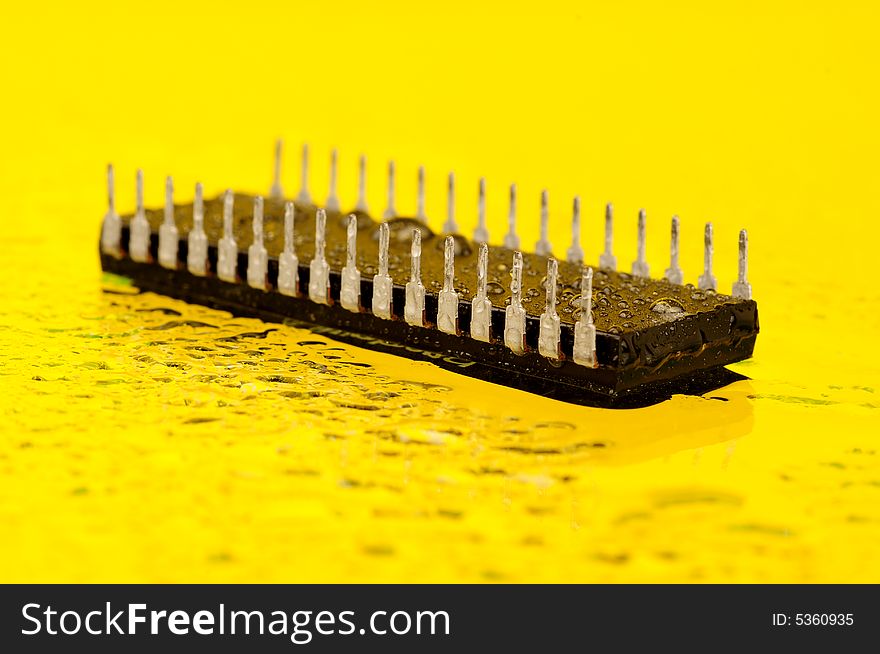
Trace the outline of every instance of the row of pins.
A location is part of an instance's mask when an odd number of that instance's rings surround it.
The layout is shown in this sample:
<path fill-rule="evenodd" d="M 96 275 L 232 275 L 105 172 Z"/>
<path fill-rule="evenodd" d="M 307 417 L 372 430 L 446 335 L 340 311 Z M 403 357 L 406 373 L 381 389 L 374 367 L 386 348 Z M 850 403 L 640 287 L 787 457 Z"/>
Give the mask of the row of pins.
<path fill-rule="evenodd" d="M 717 290 L 717 281 L 712 271 L 714 255 L 714 239 L 712 223 L 706 223 L 704 234 L 704 269 L 696 285 L 702 290 Z M 663 276 L 669 281 L 679 285 L 684 283 L 684 275 L 679 263 L 680 220 L 674 215 L 671 222 L 670 263 Z M 647 221 L 646 211 L 642 208 L 638 215 L 637 255 L 632 265 L 632 274 L 643 277 L 650 277 L 650 269 L 646 259 Z M 613 207 L 610 202 L 605 209 L 605 226 L 604 249 L 599 258 L 600 269 L 617 270 L 617 259 L 613 252 L 613 236 L 614 216 Z M 739 299 L 751 299 L 751 288 L 747 281 L 747 231 L 741 229 L 738 278 L 732 289 L 732 296 Z M 572 222 L 572 242 L 566 253 L 567 262 L 581 263 L 585 257 L 580 242 L 581 223 L 580 198 L 576 196 L 573 201 Z M 535 247 L 535 254 L 551 257 L 552 247 L 548 239 L 549 223 L 549 208 L 548 191 L 541 192 L 540 235 Z M 520 239 L 516 232 L 517 191 L 515 183 L 510 186 L 508 221 L 508 231 L 503 240 L 504 247 L 515 250 L 520 248 Z M 489 243 L 489 234 L 486 224 L 485 179 L 480 178 L 478 190 L 478 222 L 473 235 L 474 243 Z M 447 216 L 442 232 L 449 234 L 459 232 L 455 217 L 455 177 L 451 172 L 448 177 Z M 338 154 L 334 150 L 331 155 L 330 191 L 324 207 L 329 211 L 339 212 L 341 205 L 336 188 Z M 308 187 L 308 145 L 303 145 L 301 188 L 297 196 L 297 202 L 302 205 L 312 205 L 312 199 Z M 395 166 L 393 160 L 388 167 L 388 202 L 382 217 L 387 220 L 400 215 L 395 208 Z M 366 158 L 362 155 L 359 159 L 358 197 L 354 211 L 367 212 L 366 193 Z M 269 197 L 275 200 L 283 200 L 284 195 L 280 181 L 281 175 L 282 143 L 277 141 L 275 155 L 275 174 Z M 425 170 L 419 166 L 416 218 L 426 224 L 428 220 L 425 211 Z M 167 204 L 171 202 L 172 183 L 169 177 L 167 183 L 166 224 L 170 222 L 167 214 L 174 211 Z M 138 212 L 143 213 L 142 190 L 142 174 L 138 172 Z M 116 214 L 113 208 L 112 169 L 109 174 L 111 212 L 107 216 Z M 111 228 L 108 238 L 112 242 L 114 230 Z M 137 227 L 142 230 L 146 223 L 142 220 Z"/>
<path fill-rule="evenodd" d="M 547 191 L 542 192 L 541 233 L 535 252 L 548 257 L 545 310 L 541 315 L 537 352 L 548 359 L 561 360 L 560 320 L 556 311 L 557 261 L 552 257 L 548 236 Z M 504 247 L 514 250 L 510 282 L 511 300 L 505 311 L 503 342 L 514 354 L 526 353 L 526 313 L 522 305 L 522 256 L 515 231 L 516 189 L 511 187 L 510 231 L 504 238 Z M 479 244 L 476 294 L 472 299 L 471 338 L 491 343 L 491 304 L 487 295 L 488 235 L 485 219 L 485 181 L 479 180 L 479 222 L 473 239 Z M 580 365 L 595 367 L 595 332 L 592 317 L 592 267 L 583 266 L 581 317 L 575 325 L 572 359 Z M 437 329 L 450 334 L 461 334 L 458 318 L 459 294 L 454 289 L 454 238 L 447 235 L 444 250 L 444 281 L 438 296 Z M 315 255 L 311 262 L 307 298 L 322 304 L 331 304 L 329 264 L 324 255 L 326 245 L 326 209 L 316 210 Z M 415 326 L 429 326 L 425 311 L 425 290 L 420 274 L 421 232 L 415 229 L 412 235 L 410 280 L 405 287 L 404 321 Z M 340 305 L 356 313 L 365 310 L 360 294 L 361 275 L 356 266 L 357 216 L 349 215 L 347 238 L 347 262 L 341 273 Z M 279 259 L 277 291 L 290 296 L 300 296 L 297 258 L 294 247 L 294 202 L 285 202 L 284 247 Z M 389 224 L 380 225 L 378 273 L 374 277 L 370 309 L 376 317 L 394 319 L 391 301 L 393 284 L 388 272 Z M 204 276 L 208 273 L 208 241 L 204 229 L 202 184 L 196 184 L 192 229 L 187 237 L 188 249 L 186 267 L 192 274 Z M 233 193 L 227 190 L 223 199 L 223 235 L 218 244 L 217 276 L 224 281 L 237 282 L 238 247 L 233 234 Z M 253 241 L 248 251 L 247 284 L 267 291 L 268 257 L 263 241 L 263 197 L 254 198 Z M 173 183 L 171 177 L 167 179 L 164 219 L 159 229 L 159 264 L 168 269 L 177 269 L 179 235 L 174 216 Z M 143 201 L 143 173 L 136 172 L 136 212 L 130 223 L 129 256 L 136 262 L 149 262 L 150 232 Z M 121 220 L 115 210 L 113 167 L 108 167 L 108 211 L 103 224 L 102 251 L 117 256 L 121 251 Z M 735 298 L 750 299 L 752 290 L 747 280 L 748 239 L 744 229 L 739 236 L 739 274 L 731 292 Z M 717 283 L 712 270 L 714 248 L 712 223 L 706 224 L 704 243 L 704 271 L 697 284 L 701 290 L 715 290 Z M 679 218 L 673 216 L 671 234 L 671 263 L 664 276 L 672 283 L 683 284 L 683 274 L 678 262 L 679 238 Z M 633 275 L 649 277 L 649 268 L 645 259 L 646 215 L 641 210 L 638 221 L 638 252 L 632 268 Z M 605 250 L 600 257 L 600 268 L 616 270 L 616 259 L 612 253 L 613 213 L 609 203 L 605 218 Z M 573 242 L 567 253 L 568 262 L 583 262 L 583 252 L 578 244 L 580 228 L 580 201 L 575 197 L 572 228 Z M 448 217 L 443 230 L 448 234 L 457 231 L 454 218 L 454 178 L 450 176 Z M 327 203 L 327 210 L 340 211 L 335 189 L 336 151 L 331 158 L 331 193 Z M 280 141 L 276 151 L 275 179 L 271 191 L 272 198 L 283 199 L 280 181 Z M 303 152 L 303 187 L 296 201 L 302 204 L 312 204 L 307 189 L 307 147 Z M 358 210 L 365 211 L 365 159 L 361 156 Z M 383 217 L 387 220 L 398 215 L 393 206 L 393 162 L 389 167 L 389 206 Z M 420 167 L 418 218 L 424 221 L 424 171 Z"/>

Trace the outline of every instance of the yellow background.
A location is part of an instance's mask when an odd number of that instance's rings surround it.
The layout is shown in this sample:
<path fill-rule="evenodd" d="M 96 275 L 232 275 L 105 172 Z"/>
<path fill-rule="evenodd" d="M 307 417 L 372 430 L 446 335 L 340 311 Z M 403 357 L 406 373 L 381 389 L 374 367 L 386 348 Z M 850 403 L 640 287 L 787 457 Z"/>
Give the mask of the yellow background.
<path fill-rule="evenodd" d="M 877 11 L 874 3 L 748 2 L 725 8 L 717 3 L 331 3 L 80 3 L 11 4 L 0 26 L 0 184 L 2 219 L 0 273 L 0 581 L 880 581 L 880 471 L 878 467 L 878 240 Z M 417 164 L 428 169 L 428 213 L 436 227 L 444 215 L 443 177 L 453 168 L 459 179 L 459 222 L 468 233 L 474 225 L 477 178 L 487 176 L 490 230 L 496 243 L 505 229 L 505 185 L 519 182 L 522 240 L 535 242 L 539 189 L 551 190 L 551 239 L 559 253 L 568 245 L 571 195 L 584 199 L 583 247 L 594 262 L 601 247 L 602 205 L 614 200 L 618 218 L 616 252 L 623 267 L 635 257 L 635 212 L 644 205 L 649 217 L 648 257 L 655 275 L 667 266 L 669 217 L 681 215 L 685 279 L 695 282 L 701 263 L 702 224 L 715 221 L 718 282 L 728 289 L 735 274 L 737 230 L 751 231 L 751 276 L 763 326 L 754 359 L 733 368 L 752 378 L 702 398 L 681 397 L 649 409 L 616 412 L 563 405 L 282 327 L 262 338 L 221 339 L 270 327 L 154 296 L 102 293 L 97 247 L 106 161 L 117 164 L 119 210 L 132 209 L 134 169 L 145 169 L 147 203 L 161 204 L 163 175 L 173 172 L 182 200 L 200 179 L 210 195 L 230 186 L 253 192 L 268 188 L 274 137 L 289 143 L 283 182 L 295 192 L 298 144 L 308 139 L 314 156 L 312 192 L 325 196 L 329 148 L 339 146 L 342 199 L 353 204 L 357 154 L 371 157 L 369 203 L 382 209 L 385 161 L 396 158 L 400 209 L 413 212 Z"/>

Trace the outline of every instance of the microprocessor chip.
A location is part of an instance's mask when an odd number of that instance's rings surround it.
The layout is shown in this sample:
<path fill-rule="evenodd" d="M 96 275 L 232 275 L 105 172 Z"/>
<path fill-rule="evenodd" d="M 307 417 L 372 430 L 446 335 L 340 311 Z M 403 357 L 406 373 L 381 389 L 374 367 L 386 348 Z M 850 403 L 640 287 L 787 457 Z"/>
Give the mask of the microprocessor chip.
<path fill-rule="evenodd" d="M 450 175 L 448 216 L 442 230 L 433 230 L 424 215 L 424 174 L 419 174 L 419 206 L 413 218 L 397 215 L 393 205 L 393 166 L 390 170 L 389 206 L 380 221 L 367 211 L 364 195 L 364 165 L 362 157 L 360 195 L 354 211 L 342 213 L 333 182 L 326 206 L 316 207 L 304 186 L 296 200 L 285 200 L 277 179 L 268 198 L 231 192 L 203 201 L 200 185 L 192 204 L 174 204 L 170 178 L 167 182 L 166 207 L 154 210 L 142 206 L 142 175 L 138 173 L 138 207 L 133 215 L 118 216 L 111 201 L 101 237 L 101 262 L 106 271 L 129 277 L 141 289 L 270 321 L 308 324 L 309 328 L 338 340 L 433 363 L 457 372 L 566 401 L 598 406 L 627 407 L 648 405 L 678 393 L 701 393 L 738 378 L 723 366 L 751 357 L 758 331 L 757 306 L 746 278 L 747 237 L 740 232 L 740 273 L 731 296 L 717 292 L 712 267 L 713 236 L 711 225 L 706 225 L 705 269 L 697 285 L 684 284 L 678 262 L 678 219 L 672 221 L 671 263 L 663 278 L 651 278 L 644 256 L 645 214 L 639 216 L 639 251 L 631 273 L 618 271 L 612 252 L 612 207 L 606 213 L 606 250 L 595 267 L 585 266 L 577 237 L 580 222 L 579 201 L 574 200 L 573 243 L 562 261 L 553 257 L 547 237 L 546 192 L 543 197 L 542 236 L 533 253 L 520 250 L 515 232 L 515 188 L 511 188 L 510 230 L 502 245 L 489 245 L 485 224 L 484 183 L 480 183 L 480 220 L 472 239 L 459 234 L 454 218 L 454 180 Z"/>

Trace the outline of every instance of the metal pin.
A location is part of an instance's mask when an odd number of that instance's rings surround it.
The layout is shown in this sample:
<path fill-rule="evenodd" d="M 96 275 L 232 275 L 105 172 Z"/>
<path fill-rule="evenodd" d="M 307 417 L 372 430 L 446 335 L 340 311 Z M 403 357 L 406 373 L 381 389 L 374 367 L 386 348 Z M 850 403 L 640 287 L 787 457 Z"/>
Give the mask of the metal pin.
<path fill-rule="evenodd" d="M 458 323 L 459 294 L 454 290 L 454 266 L 455 244 L 454 236 L 446 236 L 444 247 L 444 278 L 443 287 L 438 296 L 438 308 L 437 325 L 440 330 L 446 333 L 455 335 L 459 334 Z"/>
<path fill-rule="evenodd" d="M 297 296 L 299 291 L 298 268 L 299 263 L 295 251 L 294 229 L 295 207 L 293 202 L 286 202 L 284 218 L 284 246 L 279 258 L 279 268 L 277 285 L 280 293 L 290 296 Z"/>
<path fill-rule="evenodd" d="M 548 192 L 545 188 L 541 194 L 540 232 L 540 237 L 535 247 L 535 253 L 542 256 L 550 256 L 552 252 L 552 247 L 548 239 L 549 221 Z"/>
<path fill-rule="evenodd" d="M 545 284 L 546 288 L 546 303 L 545 310 L 540 317 L 540 327 L 538 349 L 541 355 L 550 359 L 557 360 L 561 358 L 560 345 L 560 320 L 556 310 L 556 300 L 558 269 L 558 261 L 551 257 L 548 261 L 547 275 Z"/>
<path fill-rule="evenodd" d="M 421 243 L 421 233 L 420 229 L 414 229 L 412 234 L 411 257 L 411 274 L 410 279 L 405 288 L 405 299 L 404 316 L 407 323 L 414 326 L 425 326 L 425 289 L 421 282 L 420 269 Z"/>
<path fill-rule="evenodd" d="M 517 191 L 516 184 L 511 184 L 509 194 L 508 232 L 504 238 L 504 247 L 513 250 L 520 248 L 520 239 L 516 232 L 516 193 Z"/>
<path fill-rule="evenodd" d="M 748 267 L 748 235 L 746 230 L 742 229 L 739 234 L 738 274 L 737 282 L 733 286 L 732 294 L 734 298 L 749 300 L 752 296 L 752 291 L 751 286 L 747 279 Z"/>
<path fill-rule="evenodd" d="M 581 230 L 580 221 L 580 200 L 579 196 L 575 196 L 573 200 L 572 233 L 572 243 L 567 252 L 567 261 L 574 263 L 582 262 L 584 258 L 584 252 L 580 245 L 580 234 Z"/>
<path fill-rule="evenodd" d="M 121 256 L 121 220 L 115 209 L 115 192 L 114 171 L 112 163 L 107 165 L 107 183 L 108 209 L 104 217 L 102 225 L 102 235 L 101 239 L 102 251 L 106 254 L 116 257 Z"/>
<path fill-rule="evenodd" d="M 159 231 L 159 244 L 158 257 L 160 265 L 168 269 L 178 269 L 178 257 L 179 235 L 174 216 L 173 183 L 172 176 L 167 176 L 166 181 L 166 188 L 164 214 L 164 219 Z"/>
<path fill-rule="evenodd" d="M 143 172 L 139 169 L 136 175 L 136 212 L 130 223 L 129 254 L 132 260 L 139 262 L 147 262 L 150 258 L 150 241 L 151 229 L 146 217 L 145 212 L 143 196 Z"/>
<path fill-rule="evenodd" d="M 335 148 L 331 152 L 331 162 L 329 184 L 329 193 L 325 205 L 327 211 L 337 212 L 340 211 L 340 202 L 337 193 L 337 164 L 338 154 Z"/>
<path fill-rule="evenodd" d="M 417 196 L 417 203 L 416 218 L 427 225 L 427 217 L 425 207 L 425 170 L 423 166 L 419 166 L 418 171 Z"/>
<path fill-rule="evenodd" d="M 646 260 L 646 213 L 644 209 L 640 209 L 638 216 L 637 247 L 637 257 L 632 266 L 632 274 L 641 277 L 650 277 L 649 266 Z"/>
<path fill-rule="evenodd" d="M 314 302 L 327 305 L 331 304 L 330 293 L 329 266 L 325 258 L 326 236 L 326 213 L 324 209 L 318 208 L 316 214 L 315 241 L 315 250 L 314 257 L 310 263 L 309 298 Z"/>
<path fill-rule="evenodd" d="M 578 365 L 594 368 L 598 365 L 596 354 L 596 332 L 592 316 L 592 290 L 593 268 L 584 266 L 581 284 L 581 314 L 574 327 L 573 359 Z"/>
<path fill-rule="evenodd" d="M 706 224 L 704 238 L 704 271 L 698 281 L 698 288 L 702 290 L 714 290 L 717 286 L 717 281 L 712 272 L 714 252 L 713 237 L 713 227 L 711 222 Z"/>
<path fill-rule="evenodd" d="M 515 251 L 513 255 L 513 263 L 511 271 L 511 300 L 505 311 L 505 318 L 504 339 L 505 345 L 517 354 L 523 354 L 526 350 L 525 334 L 526 320 L 526 314 L 522 304 L 522 275 L 523 261 L 521 252 Z"/>
<path fill-rule="evenodd" d="M 258 196 L 254 200 L 254 212 L 252 225 L 253 233 L 253 241 L 248 251 L 248 258 L 247 279 L 249 286 L 265 291 L 268 287 L 268 258 L 267 251 L 264 245 L 264 225 L 263 221 L 264 201 L 262 197 Z"/>
<path fill-rule="evenodd" d="M 366 198 L 366 155 L 361 154 L 359 158 L 358 194 L 358 199 L 355 208 L 356 211 L 360 211 L 366 213 L 368 210 L 368 206 Z"/>
<path fill-rule="evenodd" d="M 487 243 L 481 243 L 478 254 L 477 277 L 477 289 L 476 294 L 472 301 L 472 311 L 470 329 L 470 334 L 473 339 L 485 342 L 491 342 L 491 303 L 487 296 L 488 250 Z"/>
<path fill-rule="evenodd" d="M 170 175 L 166 177 L 164 216 L 164 225 L 175 225 L 174 214 L 174 207 L 173 194 L 174 190 L 173 179 Z"/>
<path fill-rule="evenodd" d="M 397 216 L 397 212 L 395 208 L 395 165 L 393 160 L 388 162 L 387 185 L 387 206 L 383 216 L 384 220 L 389 220 Z"/>
<path fill-rule="evenodd" d="M 683 284 L 683 272 L 679 264 L 679 250 L 680 228 L 679 219 L 677 215 L 672 217 L 671 228 L 670 263 L 670 267 L 665 270 L 665 278 L 671 283 L 680 285 Z"/>
<path fill-rule="evenodd" d="M 309 147 L 308 144 L 303 144 L 301 156 L 301 169 L 300 190 L 297 198 L 297 202 L 302 205 L 311 205 L 312 203 L 311 197 L 308 188 Z"/>
<path fill-rule="evenodd" d="M 387 223 L 382 223 L 379 228 L 379 241 L 378 272 L 373 279 L 373 287 L 372 310 L 373 314 L 382 318 L 389 319 L 393 318 L 392 309 L 392 296 L 393 282 L 388 272 L 389 227 Z"/>
<path fill-rule="evenodd" d="M 107 169 L 107 182 L 108 204 L 108 212 L 116 215 L 115 204 L 115 179 L 114 168 L 112 164 L 108 164 Z"/>
<path fill-rule="evenodd" d="M 282 161 L 283 139 L 277 139 L 275 146 L 274 171 L 273 178 L 273 183 L 270 190 L 270 198 L 277 201 L 283 200 L 284 195 L 281 183 L 281 169 Z"/>
<path fill-rule="evenodd" d="M 238 250 L 233 231 L 233 208 L 234 196 L 232 190 L 227 190 L 224 195 L 223 214 L 223 235 L 218 244 L 218 252 L 217 275 L 221 280 L 233 283 L 237 281 L 237 268 Z"/>
<path fill-rule="evenodd" d="M 607 203 L 605 213 L 605 250 L 600 256 L 600 267 L 609 270 L 616 270 L 617 264 L 616 258 L 613 254 L 613 207 L 612 203 Z"/>
<path fill-rule="evenodd" d="M 360 293 L 361 275 L 356 265 L 358 221 L 356 215 L 352 214 L 348 217 L 347 234 L 347 255 L 346 264 L 341 273 L 341 280 L 340 303 L 347 310 L 358 313 L 361 311 Z"/>
<path fill-rule="evenodd" d="M 450 172 L 448 176 L 447 203 L 447 219 L 443 227 L 443 231 L 448 234 L 458 232 L 458 228 L 455 219 L 455 180 L 454 173 Z"/>
<path fill-rule="evenodd" d="M 203 188 L 201 183 L 197 183 L 195 187 L 195 195 L 193 205 L 193 226 L 188 235 L 187 268 L 192 275 L 203 276 L 208 273 L 208 242 L 204 227 L 203 200 Z"/>
<path fill-rule="evenodd" d="M 478 224 L 474 232 L 473 239 L 475 243 L 488 243 L 489 235 L 486 224 L 485 197 L 485 179 L 480 177 L 478 189 Z"/>

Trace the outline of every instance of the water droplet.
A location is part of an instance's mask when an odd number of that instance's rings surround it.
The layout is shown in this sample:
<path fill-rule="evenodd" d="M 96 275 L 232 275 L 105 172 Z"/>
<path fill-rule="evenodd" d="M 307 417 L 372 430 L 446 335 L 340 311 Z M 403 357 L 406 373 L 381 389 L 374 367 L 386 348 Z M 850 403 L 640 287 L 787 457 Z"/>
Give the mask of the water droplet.
<path fill-rule="evenodd" d="M 499 295 L 504 293 L 504 287 L 500 283 L 492 281 L 487 283 L 487 295 Z"/>
<path fill-rule="evenodd" d="M 651 306 L 652 311 L 659 314 L 669 316 L 684 313 L 684 308 L 679 301 L 673 298 L 664 298 L 654 302 Z"/>

